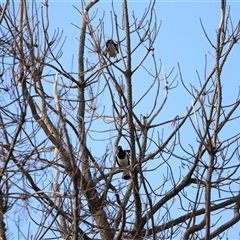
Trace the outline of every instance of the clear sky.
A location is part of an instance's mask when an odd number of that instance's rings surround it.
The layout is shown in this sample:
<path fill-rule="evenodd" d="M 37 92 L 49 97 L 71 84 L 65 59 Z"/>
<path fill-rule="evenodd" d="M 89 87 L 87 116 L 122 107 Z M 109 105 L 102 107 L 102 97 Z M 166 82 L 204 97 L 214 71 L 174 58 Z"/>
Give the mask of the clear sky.
<path fill-rule="evenodd" d="M 194 85 L 199 86 L 197 71 L 198 71 L 203 80 L 204 75 L 205 61 L 206 55 L 208 60 L 208 69 L 211 70 L 214 65 L 214 51 L 205 36 L 200 23 L 201 19 L 210 40 L 215 44 L 216 34 L 216 29 L 218 28 L 220 17 L 220 1 L 157 1 L 155 8 L 156 12 L 157 20 L 161 25 L 159 34 L 154 46 L 156 50 L 155 54 L 161 61 L 167 75 L 174 68 L 173 73 L 170 78 L 171 80 L 178 74 L 177 63 L 180 64 L 184 81 L 187 86 Z M 70 71 L 77 72 L 77 61 L 79 29 L 75 26 L 80 26 L 81 20 L 81 16 L 73 6 L 80 9 L 80 1 L 50 1 L 49 6 L 50 28 L 52 32 L 57 28 L 63 32 L 63 37 L 66 37 L 66 42 L 63 48 L 63 55 L 60 61 L 65 68 Z M 222 82 L 225 87 L 223 102 L 226 104 L 230 103 L 237 95 L 240 77 L 240 47 L 239 44 L 231 54 L 224 73 L 226 77 Z M 190 107 L 192 98 L 183 89 L 180 83 L 179 77 L 177 77 L 178 87 L 170 91 L 167 106 L 159 117 L 164 121 L 174 119 L 177 115 L 182 116 L 186 113 L 186 109 Z M 97 19 L 101 17 L 103 12 L 105 13 L 105 34 L 111 36 L 112 32 L 109 16 L 111 9 L 111 1 L 104 0 L 96 4 L 89 14 L 96 10 L 98 15 Z M 134 89 L 134 101 L 137 101 L 145 89 L 145 85 L 149 85 L 149 79 L 142 69 L 134 75 L 133 83 Z M 129 13 L 135 11 L 136 16 L 140 16 L 146 6 L 148 1 L 133 1 L 128 1 L 129 5 Z M 229 1 L 231 8 L 232 23 L 236 24 L 240 17 L 240 5 L 239 1 Z M 151 100 L 151 96 L 148 96 L 145 102 L 139 108 L 139 115 L 148 113 L 148 105 Z M 229 238 L 239 239 L 239 231 L 237 227 L 229 231 Z M 115 10 L 121 18 L 121 14 L 122 1 L 114 1 Z M 102 108 L 108 105 L 108 96 L 104 95 L 98 103 Z M 98 149 L 104 155 L 105 147 L 105 143 L 99 142 L 97 149 L 94 149 L 94 156 Z M 181 136 L 184 143 L 195 141 L 191 136 Z M 176 177 L 183 177 L 185 169 L 179 174 L 179 163 L 176 169 Z M 133 56 L 133 66 L 139 62 L 139 58 L 138 53 Z M 164 171 L 148 176 L 150 180 L 162 175 Z M 164 129 L 166 135 L 172 131 L 170 122 L 168 127 Z M 150 61 L 146 61 L 145 67 L 151 69 L 152 67 Z M 225 134 L 236 131 L 235 128 L 229 128 Z M 124 148 L 129 148 L 124 141 L 122 144 Z M 231 84 L 229 84 L 229 78 L 231 78 Z M 133 39 L 132 45 L 135 44 Z"/>

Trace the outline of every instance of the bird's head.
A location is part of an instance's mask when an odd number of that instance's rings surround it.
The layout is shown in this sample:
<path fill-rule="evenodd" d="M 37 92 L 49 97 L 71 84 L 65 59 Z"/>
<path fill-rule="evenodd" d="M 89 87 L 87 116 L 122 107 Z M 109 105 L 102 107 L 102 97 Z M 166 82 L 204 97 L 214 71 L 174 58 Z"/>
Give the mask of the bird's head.
<path fill-rule="evenodd" d="M 122 147 L 120 146 L 118 146 L 118 150 L 122 150 Z"/>
<path fill-rule="evenodd" d="M 111 39 L 106 41 L 106 45 L 107 47 L 111 44 L 114 44 L 114 41 Z"/>

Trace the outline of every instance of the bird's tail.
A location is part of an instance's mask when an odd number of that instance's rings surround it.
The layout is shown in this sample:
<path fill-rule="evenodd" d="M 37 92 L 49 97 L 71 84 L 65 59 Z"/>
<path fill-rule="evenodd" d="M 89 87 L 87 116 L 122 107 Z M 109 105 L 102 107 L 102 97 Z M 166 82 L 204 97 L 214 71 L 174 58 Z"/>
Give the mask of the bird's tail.
<path fill-rule="evenodd" d="M 131 177 L 129 171 L 130 170 L 124 170 L 122 173 L 122 178 L 125 180 L 129 180 Z"/>

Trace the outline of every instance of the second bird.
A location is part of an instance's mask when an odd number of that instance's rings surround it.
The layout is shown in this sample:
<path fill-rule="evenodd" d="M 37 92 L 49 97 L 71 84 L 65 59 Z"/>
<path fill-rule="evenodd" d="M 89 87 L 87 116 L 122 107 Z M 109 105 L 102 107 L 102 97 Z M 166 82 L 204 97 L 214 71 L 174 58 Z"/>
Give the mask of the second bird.
<path fill-rule="evenodd" d="M 115 56 L 119 53 L 118 46 L 112 39 L 111 39 L 107 41 L 106 44 L 106 52 L 108 53 L 109 57 L 117 57 Z"/>
<path fill-rule="evenodd" d="M 130 166 L 129 155 L 127 150 L 123 150 L 121 146 L 118 146 L 118 149 L 116 153 L 116 161 L 119 167 L 122 167 L 127 168 L 125 167 Z M 130 173 L 129 175 L 129 170 L 123 170 L 122 177 L 123 179 L 127 180 L 131 178 Z"/>

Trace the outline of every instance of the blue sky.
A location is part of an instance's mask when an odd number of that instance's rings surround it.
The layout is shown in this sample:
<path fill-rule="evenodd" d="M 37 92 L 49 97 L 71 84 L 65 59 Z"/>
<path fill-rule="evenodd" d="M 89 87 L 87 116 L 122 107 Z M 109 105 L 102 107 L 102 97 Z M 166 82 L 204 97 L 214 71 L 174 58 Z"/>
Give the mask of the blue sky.
<path fill-rule="evenodd" d="M 207 55 L 208 63 L 207 69 L 210 71 L 214 65 L 214 51 L 205 36 L 200 23 L 200 17 L 210 39 L 215 43 L 216 33 L 220 18 L 220 1 L 158 1 L 155 8 L 156 10 L 157 20 L 161 25 L 160 31 L 154 46 L 156 51 L 155 54 L 161 61 L 167 74 L 174 68 L 173 73 L 170 78 L 171 80 L 178 74 L 177 63 L 180 64 L 184 81 L 187 86 L 194 85 L 199 86 L 197 71 L 198 71 L 203 80 L 204 75 L 205 61 Z M 49 5 L 50 27 L 52 32 L 57 28 L 63 32 L 63 37 L 66 37 L 66 42 L 63 49 L 63 56 L 60 61 L 67 70 L 77 72 L 77 59 L 79 30 L 73 25 L 80 25 L 81 21 L 81 16 L 73 6 L 80 8 L 79 1 L 50 1 Z M 238 45 L 229 57 L 229 61 L 223 74 L 224 97 L 223 101 L 228 104 L 237 96 L 240 74 L 240 46 Z M 169 92 L 169 100 L 164 110 L 160 115 L 161 121 L 173 120 L 176 115 L 183 116 L 186 112 L 186 108 L 190 106 L 192 98 L 183 89 L 177 76 L 178 87 Z M 145 88 L 152 80 L 147 77 L 142 69 L 133 76 L 134 96 L 134 101 L 138 100 Z M 97 11 L 99 19 L 104 11 L 106 15 L 105 19 L 105 33 L 110 36 L 112 31 L 109 19 L 109 11 L 111 11 L 111 1 L 100 1 L 90 12 Z M 136 14 L 140 16 L 146 5 L 146 1 L 129 1 L 129 12 L 136 11 Z M 235 25 L 240 18 L 240 4 L 236 1 L 230 1 L 232 20 Z M 148 96 L 138 110 L 140 115 L 148 112 L 149 104 L 151 104 L 151 96 Z M 108 106 L 108 95 L 106 94 L 97 101 L 101 108 Z M 195 135 L 192 139 L 190 135 L 182 135 L 183 142 L 187 144 L 195 141 Z M 183 176 L 186 169 L 182 169 L 179 173 L 179 164 L 176 164 L 175 174 L 177 178 Z M 103 155 L 105 150 L 105 143 L 98 143 L 98 148 L 93 150 L 95 155 L 98 149 Z M 240 236 L 237 228 L 229 232 L 229 237 L 236 239 Z M 148 175 L 151 181 L 157 177 L 162 178 L 164 169 L 154 175 Z M 162 129 L 167 137 L 172 130 L 171 123 Z M 120 11 L 122 5 L 121 1 L 115 1 L 114 4 L 116 11 Z M 138 52 L 133 59 L 133 66 L 139 62 Z M 230 127 L 224 134 L 234 133 L 235 129 Z M 147 61 L 144 67 L 151 69 L 152 67 L 151 62 Z M 122 142 L 123 148 L 127 148 L 126 142 Z M 172 159 L 173 166 L 176 159 Z M 115 135 L 109 132 L 110 137 Z M 111 157 L 108 160 L 110 166 Z M 153 167 L 150 162 L 149 168 Z M 120 18 L 122 13 L 118 12 Z M 135 44 L 133 40 L 132 44 Z"/>

